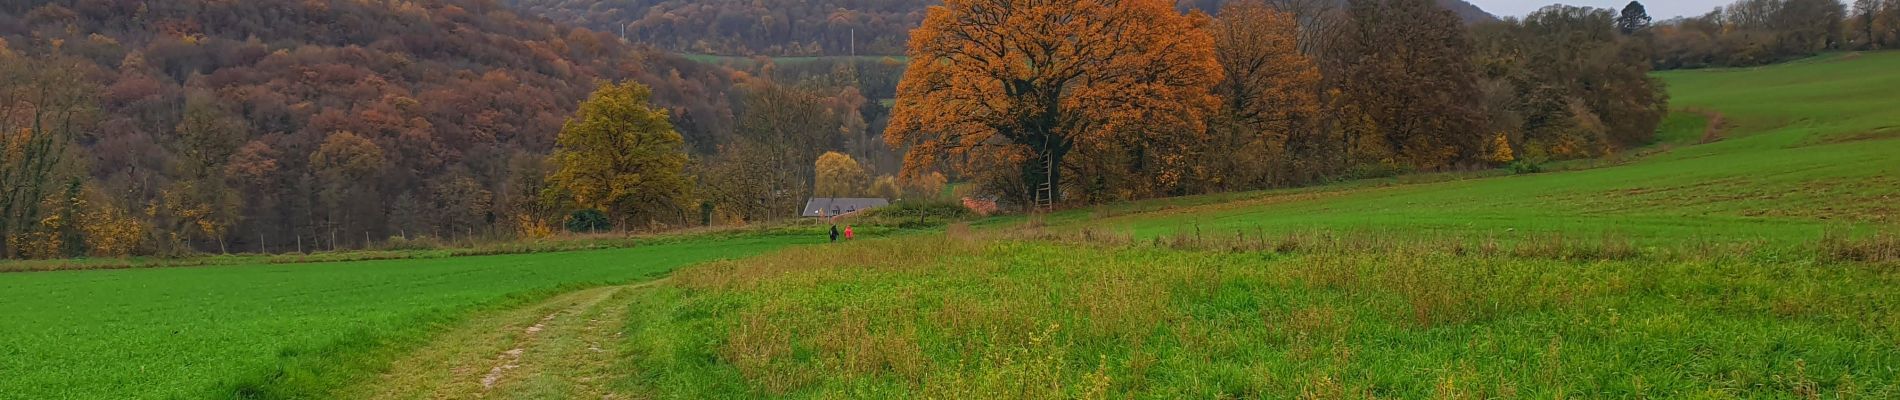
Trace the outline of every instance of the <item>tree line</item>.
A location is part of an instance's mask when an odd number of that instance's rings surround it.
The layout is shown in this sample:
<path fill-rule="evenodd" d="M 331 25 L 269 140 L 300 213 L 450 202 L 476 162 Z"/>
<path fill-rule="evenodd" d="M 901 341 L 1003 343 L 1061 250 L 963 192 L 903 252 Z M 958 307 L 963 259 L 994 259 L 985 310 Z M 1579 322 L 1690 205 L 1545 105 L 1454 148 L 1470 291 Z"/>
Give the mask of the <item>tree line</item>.
<path fill-rule="evenodd" d="M 1890 49 L 1900 44 L 1900 0 L 1853 0 L 1851 8 L 1837 0 L 1741 0 L 1699 16 L 1673 19 L 1649 25 L 1645 15 L 1637 26 L 1653 43 L 1653 62 L 1657 69 L 1754 66 L 1812 56 L 1825 51 Z"/>
<path fill-rule="evenodd" d="M 1614 11 L 1561 6 L 1543 9 L 1522 20 L 1510 19 L 1468 27 L 1459 16 L 1429 0 L 1355 0 L 1340 8 L 1296 0 L 1229 2 L 1213 15 L 1178 11 L 1171 2 L 1147 0 L 1028 2 L 1017 0 L 951 0 L 931 12 L 912 34 L 911 64 L 902 80 L 886 137 L 892 146 L 908 149 L 904 170 L 913 173 L 946 169 L 1015 205 L 1048 201 L 1079 203 L 1285 186 L 1422 171 L 1460 170 L 1596 156 L 1648 143 L 1667 108 L 1662 84 L 1646 75 L 1651 68 L 1643 39 L 1618 29 Z"/>

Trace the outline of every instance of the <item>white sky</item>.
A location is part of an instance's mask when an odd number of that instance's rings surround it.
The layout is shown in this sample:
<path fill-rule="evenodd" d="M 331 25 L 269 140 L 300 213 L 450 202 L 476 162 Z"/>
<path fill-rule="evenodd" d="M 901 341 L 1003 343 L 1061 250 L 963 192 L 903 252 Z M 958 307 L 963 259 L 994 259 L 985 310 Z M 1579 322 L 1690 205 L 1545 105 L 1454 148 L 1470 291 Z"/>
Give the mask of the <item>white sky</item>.
<path fill-rule="evenodd" d="M 1631 0 L 1465 0 L 1495 15 L 1521 17 L 1548 5 L 1560 3 L 1576 6 L 1584 6 L 1619 10 Z M 1641 1 L 1654 20 L 1660 21 L 1680 16 L 1699 16 L 1721 6 L 1732 3 L 1736 0 L 1648 0 Z"/>

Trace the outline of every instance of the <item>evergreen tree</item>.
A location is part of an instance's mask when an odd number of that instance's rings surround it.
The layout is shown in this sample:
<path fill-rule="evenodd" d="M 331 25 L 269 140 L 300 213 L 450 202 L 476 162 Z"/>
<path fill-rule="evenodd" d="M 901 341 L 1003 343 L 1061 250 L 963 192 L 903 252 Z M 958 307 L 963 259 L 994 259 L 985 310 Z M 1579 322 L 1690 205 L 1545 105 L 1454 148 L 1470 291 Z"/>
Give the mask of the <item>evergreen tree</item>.
<path fill-rule="evenodd" d="M 1652 18 L 1647 14 L 1645 6 L 1638 1 L 1630 1 L 1621 11 L 1615 22 L 1618 30 L 1623 34 L 1628 35 L 1634 34 L 1641 31 L 1647 30 L 1652 22 Z"/>

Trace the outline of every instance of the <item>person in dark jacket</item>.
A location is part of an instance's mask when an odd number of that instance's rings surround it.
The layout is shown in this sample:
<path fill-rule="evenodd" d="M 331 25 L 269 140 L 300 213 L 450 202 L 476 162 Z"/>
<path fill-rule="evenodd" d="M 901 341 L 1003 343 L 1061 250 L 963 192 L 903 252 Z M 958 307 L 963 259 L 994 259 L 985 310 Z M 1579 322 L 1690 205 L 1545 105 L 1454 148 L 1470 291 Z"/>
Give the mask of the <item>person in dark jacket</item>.
<path fill-rule="evenodd" d="M 836 242 L 840 236 L 840 232 L 837 225 L 833 224 L 830 229 L 830 238 L 831 242 Z"/>

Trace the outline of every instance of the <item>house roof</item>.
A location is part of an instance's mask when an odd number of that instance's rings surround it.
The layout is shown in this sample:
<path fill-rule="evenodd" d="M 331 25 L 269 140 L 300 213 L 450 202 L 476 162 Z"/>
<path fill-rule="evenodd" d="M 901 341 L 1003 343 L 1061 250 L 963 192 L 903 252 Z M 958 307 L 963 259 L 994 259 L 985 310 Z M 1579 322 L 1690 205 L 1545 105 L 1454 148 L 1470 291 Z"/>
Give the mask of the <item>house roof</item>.
<path fill-rule="evenodd" d="M 827 217 L 838 216 L 855 212 L 889 205 L 889 200 L 882 198 L 810 198 L 801 212 L 802 217 Z"/>

